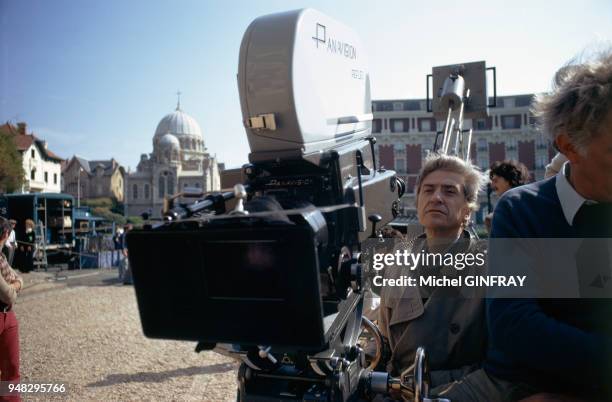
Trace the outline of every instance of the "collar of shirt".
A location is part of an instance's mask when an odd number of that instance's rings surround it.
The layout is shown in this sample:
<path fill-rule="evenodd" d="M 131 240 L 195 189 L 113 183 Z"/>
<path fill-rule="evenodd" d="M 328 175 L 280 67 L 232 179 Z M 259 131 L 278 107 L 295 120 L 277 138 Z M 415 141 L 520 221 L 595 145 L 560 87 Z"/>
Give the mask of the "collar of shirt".
<path fill-rule="evenodd" d="M 471 235 L 468 231 L 464 229 L 455 240 L 446 247 L 441 253 L 444 254 L 448 252 L 457 244 L 460 239 L 471 239 Z M 427 238 L 425 233 L 423 233 L 416 237 L 421 240 L 424 244 L 424 248 L 427 252 L 428 251 L 428 247 L 426 241 Z"/>
<path fill-rule="evenodd" d="M 576 191 L 571 184 L 568 179 L 571 167 L 569 162 L 566 161 L 556 176 L 556 184 L 555 182 L 556 189 L 563 213 L 569 225 L 572 226 L 574 218 L 581 206 L 585 203 L 589 205 L 597 203 L 591 200 L 587 200 L 578 193 Z"/>

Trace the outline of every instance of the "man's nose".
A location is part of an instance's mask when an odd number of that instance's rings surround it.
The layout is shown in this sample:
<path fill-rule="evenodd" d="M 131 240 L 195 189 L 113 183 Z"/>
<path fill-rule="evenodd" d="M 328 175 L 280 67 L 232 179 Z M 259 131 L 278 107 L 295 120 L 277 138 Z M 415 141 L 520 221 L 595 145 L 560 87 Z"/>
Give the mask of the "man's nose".
<path fill-rule="evenodd" d="M 442 202 L 443 198 L 442 190 L 440 189 L 436 189 L 434 192 L 432 197 L 433 199 L 434 200 L 438 202 Z"/>

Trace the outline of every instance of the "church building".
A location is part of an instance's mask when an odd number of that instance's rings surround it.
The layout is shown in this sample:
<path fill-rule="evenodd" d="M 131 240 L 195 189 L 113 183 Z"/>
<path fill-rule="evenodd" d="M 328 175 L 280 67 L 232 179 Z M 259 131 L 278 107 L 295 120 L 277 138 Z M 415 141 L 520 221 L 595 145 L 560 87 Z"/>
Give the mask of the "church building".
<path fill-rule="evenodd" d="M 136 172 L 130 173 L 126 185 L 128 215 L 139 215 L 145 212 L 151 213 L 153 217 L 160 217 L 164 198 L 179 192 L 186 187 L 202 188 L 204 192 L 220 190 L 220 180 L 219 167 L 216 158 L 207 152 L 200 127 L 196 120 L 181 110 L 180 99 L 175 111 L 163 117 L 157 126 L 153 139 L 153 152 L 149 154 L 142 154 Z"/>

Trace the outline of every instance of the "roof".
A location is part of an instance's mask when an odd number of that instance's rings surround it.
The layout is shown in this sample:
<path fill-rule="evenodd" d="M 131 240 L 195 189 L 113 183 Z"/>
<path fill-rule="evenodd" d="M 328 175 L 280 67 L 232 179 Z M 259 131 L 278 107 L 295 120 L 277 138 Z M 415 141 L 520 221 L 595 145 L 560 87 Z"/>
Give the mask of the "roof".
<path fill-rule="evenodd" d="M 178 108 L 172 113 L 168 114 L 161 119 L 156 129 L 154 137 L 160 137 L 168 133 L 174 134 L 176 136 L 190 135 L 191 136 L 202 137 L 202 133 L 198 122 L 192 117 Z"/>
<path fill-rule="evenodd" d="M 97 167 L 100 166 L 104 169 L 103 175 L 108 176 L 112 175 L 116 169 L 121 169 L 123 172 L 123 168 L 113 157 L 109 160 L 93 160 L 89 161 L 86 159 L 76 155 L 71 159 L 77 161 L 81 166 L 85 172 L 91 175 L 94 174 Z M 69 162 L 65 168 L 67 168 L 71 163 Z"/>
<path fill-rule="evenodd" d="M 50 199 L 61 199 L 74 201 L 74 197 L 72 195 L 63 193 L 11 193 L 9 194 L 4 194 L 5 197 L 10 198 L 22 198 L 43 199 L 45 198 Z"/>
<path fill-rule="evenodd" d="M 33 134 L 20 134 L 17 128 L 8 122 L 1 126 L 0 127 L 0 134 L 11 135 L 17 148 L 20 152 L 24 152 L 34 144 L 38 147 L 41 154 L 49 159 L 55 160 L 60 162 L 64 159 L 45 147 L 45 141 L 37 137 Z"/>

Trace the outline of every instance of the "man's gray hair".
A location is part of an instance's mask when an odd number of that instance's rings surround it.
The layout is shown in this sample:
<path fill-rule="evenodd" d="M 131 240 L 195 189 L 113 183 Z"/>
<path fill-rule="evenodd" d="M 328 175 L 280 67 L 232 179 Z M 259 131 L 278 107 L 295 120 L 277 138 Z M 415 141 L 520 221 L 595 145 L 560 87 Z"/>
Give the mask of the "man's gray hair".
<path fill-rule="evenodd" d="M 478 201 L 478 194 L 485 184 L 486 179 L 479 169 L 470 162 L 457 157 L 444 154 L 432 153 L 426 157 L 418 178 L 417 189 L 417 196 L 420 191 L 423 180 L 430 174 L 435 171 L 440 170 L 451 172 L 459 174 L 465 178 L 465 185 L 463 189 L 468 206 L 472 212 L 477 210 L 479 206 Z"/>
<path fill-rule="evenodd" d="M 537 95 L 532 112 L 539 118 L 539 123 L 544 133 L 548 134 L 553 144 L 558 135 L 566 133 L 572 143 L 578 151 L 584 154 L 586 148 L 593 138 L 597 136 L 606 118 L 612 110 L 612 48 L 601 52 L 590 61 L 579 63 L 572 61 L 558 71 L 555 76 L 552 93 Z"/>

